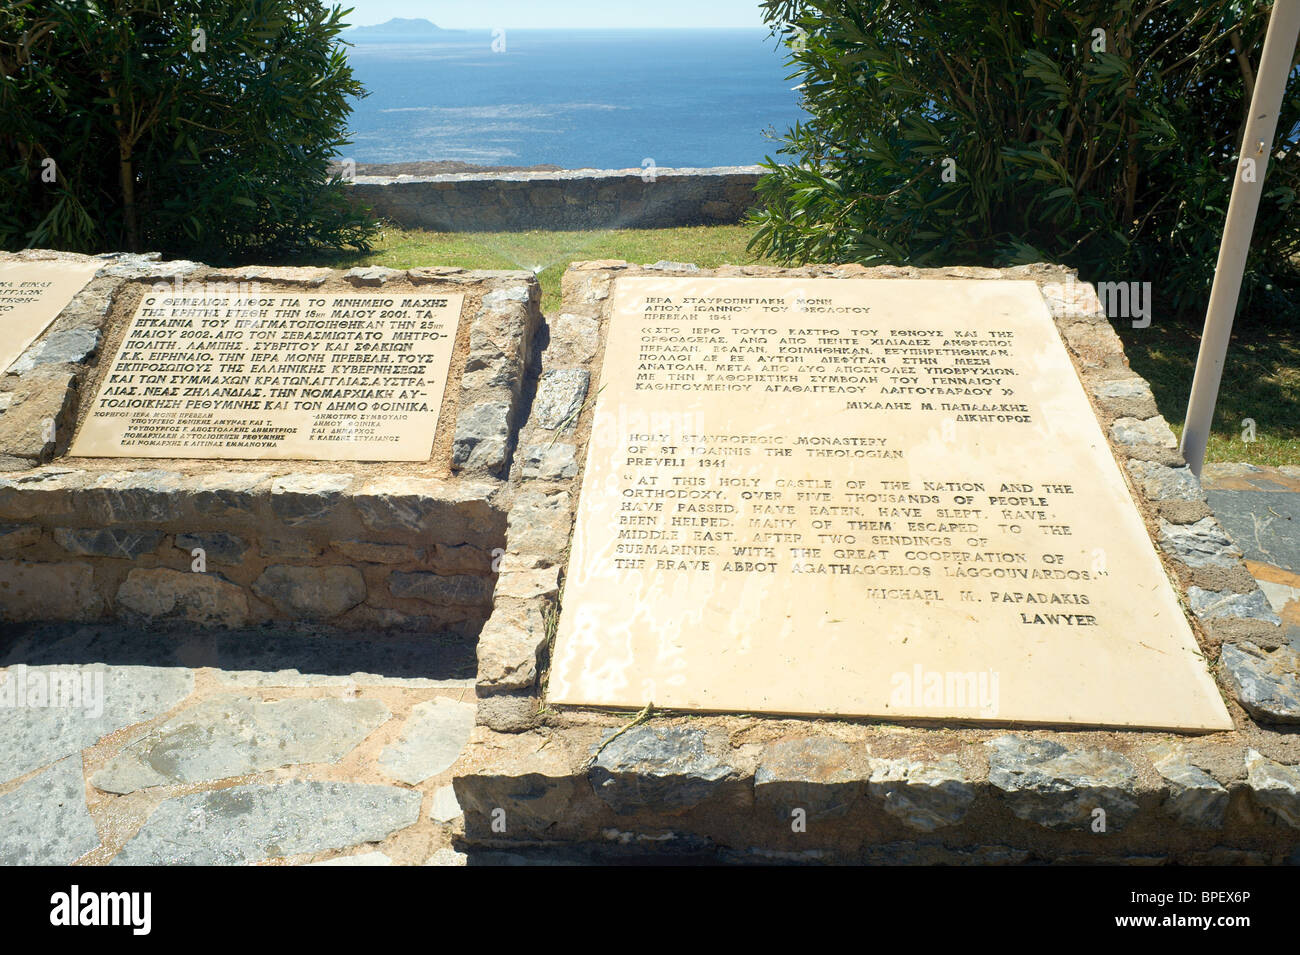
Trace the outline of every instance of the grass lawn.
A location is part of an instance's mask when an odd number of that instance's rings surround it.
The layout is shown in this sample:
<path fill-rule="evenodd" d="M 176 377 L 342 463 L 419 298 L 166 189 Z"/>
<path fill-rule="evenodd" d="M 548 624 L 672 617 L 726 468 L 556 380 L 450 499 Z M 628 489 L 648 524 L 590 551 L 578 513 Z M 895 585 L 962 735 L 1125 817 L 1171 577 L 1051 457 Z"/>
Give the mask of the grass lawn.
<path fill-rule="evenodd" d="M 1269 327 L 1244 314 L 1235 323 L 1207 450 L 1207 461 L 1250 463 L 1263 466 L 1300 465 L 1300 328 Z M 1200 328 L 1172 322 L 1161 323 L 1157 317 L 1147 329 L 1134 329 L 1122 320 L 1114 324 L 1124 343 L 1131 367 L 1150 382 L 1160 409 L 1180 439 L 1200 341 Z M 1254 442 L 1243 440 L 1247 418 L 1255 421 Z"/>
<path fill-rule="evenodd" d="M 436 265 L 476 269 L 523 269 L 537 271 L 543 294 L 542 308 L 545 314 L 557 314 L 561 306 L 561 277 L 571 261 L 619 258 L 642 265 L 665 260 L 694 263 L 704 269 L 726 264 L 752 264 L 759 261 L 744 250 L 753 232 L 743 225 L 662 229 L 599 231 L 542 231 L 486 233 L 440 233 L 386 228 L 368 255 L 348 255 L 318 263 L 345 268 L 364 264 L 401 268 Z"/>
<path fill-rule="evenodd" d="M 345 268 L 357 265 L 380 265 L 398 268 L 439 265 L 469 268 L 537 270 L 543 290 L 543 311 L 553 315 L 560 310 L 560 277 L 572 260 L 615 258 L 643 264 L 664 260 L 691 262 L 708 269 L 723 264 L 750 264 L 760 261 L 745 251 L 752 229 L 742 226 L 667 229 L 575 232 L 441 233 L 385 229 L 371 253 L 312 262 Z M 1300 328 L 1267 327 L 1244 315 L 1237 320 L 1206 459 L 1269 465 L 1300 465 Z M 1199 327 L 1156 319 L 1148 329 L 1133 329 L 1123 321 L 1115 323 L 1135 372 L 1149 379 L 1162 412 L 1180 437 L 1199 341 Z M 1248 444 L 1242 440 L 1245 419 L 1254 419 L 1256 440 Z"/>

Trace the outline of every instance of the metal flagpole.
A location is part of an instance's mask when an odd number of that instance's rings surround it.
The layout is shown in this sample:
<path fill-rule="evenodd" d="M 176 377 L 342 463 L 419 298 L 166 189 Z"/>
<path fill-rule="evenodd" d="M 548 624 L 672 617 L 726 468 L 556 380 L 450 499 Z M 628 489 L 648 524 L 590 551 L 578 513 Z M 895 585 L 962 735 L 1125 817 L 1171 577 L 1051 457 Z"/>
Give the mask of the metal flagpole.
<path fill-rule="evenodd" d="M 1300 34 L 1300 0 L 1275 0 L 1264 44 L 1222 238 L 1182 438 L 1182 453 L 1194 474 L 1200 477 L 1251 238 L 1286 84 Z"/>

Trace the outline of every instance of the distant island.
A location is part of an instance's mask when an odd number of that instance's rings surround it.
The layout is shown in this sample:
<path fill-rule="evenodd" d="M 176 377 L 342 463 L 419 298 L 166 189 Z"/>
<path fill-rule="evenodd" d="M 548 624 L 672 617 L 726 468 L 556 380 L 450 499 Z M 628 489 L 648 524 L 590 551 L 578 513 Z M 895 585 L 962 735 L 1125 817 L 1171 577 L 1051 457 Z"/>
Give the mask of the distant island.
<path fill-rule="evenodd" d="M 408 39 L 444 33 L 459 32 L 443 29 L 425 18 L 393 18 L 380 24 L 353 27 L 346 30 L 341 34 L 345 39 L 357 39 L 361 40 L 372 39 Z"/>

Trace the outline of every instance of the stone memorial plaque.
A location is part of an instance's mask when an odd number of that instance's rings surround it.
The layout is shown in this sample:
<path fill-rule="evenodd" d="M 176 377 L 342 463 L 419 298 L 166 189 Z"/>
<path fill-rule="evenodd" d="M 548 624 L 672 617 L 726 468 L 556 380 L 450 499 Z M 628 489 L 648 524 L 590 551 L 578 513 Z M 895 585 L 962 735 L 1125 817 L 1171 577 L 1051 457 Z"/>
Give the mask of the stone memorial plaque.
<path fill-rule="evenodd" d="M 789 714 L 1210 730 L 1232 725 L 1168 578 L 1041 295 L 1033 282 L 630 278 L 617 282 L 547 699 L 563 704 Z"/>
<path fill-rule="evenodd" d="M 178 294 L 155 291 L 144 296 L 70 450 L 72 455 L 109 457 L 418 461 L 430 458 L 463 300 L 463 294 L 393 292 L 237 294 L 195 286 Z"/>
<path fill-rule="evenodd" d="M 95 274 L 101 264 L 56 261 L 0 262 L 0 374 L 4 373 L 25 350 L 41 335 L 54 319 Z"/>

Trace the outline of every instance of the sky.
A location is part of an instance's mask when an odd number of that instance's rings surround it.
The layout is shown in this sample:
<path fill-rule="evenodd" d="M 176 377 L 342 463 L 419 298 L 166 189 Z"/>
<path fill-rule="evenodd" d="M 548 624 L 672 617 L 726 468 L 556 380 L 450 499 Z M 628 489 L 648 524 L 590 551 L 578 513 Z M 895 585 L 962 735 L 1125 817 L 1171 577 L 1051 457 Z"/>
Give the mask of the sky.
<path fill-rule="evenodd" d="M 367 25 L 385 22 L 392 17 L 419 17 L 427 19 L 442 27 L 458 29 L 598 27 L 602 28 L 731 27 L 763 27 L 758 0 L 476 0 L 470 4 L 462 0 L 334 0 L 339 4 L 354 11 L 346 20 L 353 25 Z"/>

